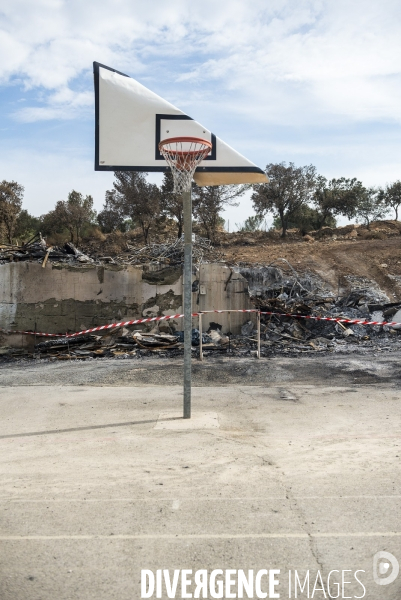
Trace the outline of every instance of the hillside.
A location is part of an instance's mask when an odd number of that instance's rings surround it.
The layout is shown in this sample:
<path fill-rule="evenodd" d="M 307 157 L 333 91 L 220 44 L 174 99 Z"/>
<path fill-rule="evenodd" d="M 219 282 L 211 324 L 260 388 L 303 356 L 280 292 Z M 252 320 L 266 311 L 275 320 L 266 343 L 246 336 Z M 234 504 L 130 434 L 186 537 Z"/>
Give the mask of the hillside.
<path fill-rule="evenodd" d="M 319 232 L 312 232 L 305 237 L 295 230 L 289 230 L 287 239 L 281 240 L 279 232 L 250 232 L 234 233 L 220 232 L 214 251 L 206 259 L 223 261 L 230 265 L 268 265 L 280 259 L 286 259 L 299 273 L 312 272 L 322 278 L 333 291 L 340 292 L 350 287 L 349 277 L 365 278 L 375 283 L 392 299 L 401 300 L 401 222 L 393 221 L 380 221 L 372 224 L 369 231 L 365 226 L 351 225 L 335 229 L 326 228 Z M 125 234 L 110 234 L 103 240 L 88 240 L 83 249 L 91 256 L 96 257 L 108 256 L 123 259 L 131 255 L 134 248 L 143 248 L 143 239 L 139 232 L 132 232 Z M 160 243 L 168 239 L 174 241 L 174 230 L 159 231 L 154 238 L 154 243 Z"/>

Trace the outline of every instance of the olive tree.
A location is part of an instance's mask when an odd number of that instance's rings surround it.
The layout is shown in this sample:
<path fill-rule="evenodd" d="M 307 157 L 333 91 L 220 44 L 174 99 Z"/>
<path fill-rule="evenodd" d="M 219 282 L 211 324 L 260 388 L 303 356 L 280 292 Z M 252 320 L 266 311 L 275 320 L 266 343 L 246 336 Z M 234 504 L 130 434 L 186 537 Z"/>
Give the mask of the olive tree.
<path fill-rule="evenodd" d="M 65 201 L 58 201 L 54 210 L 48 216 L 48 221 L 52 222 L 56 225 L 68 229 L 70 236 L 70 241 L 78 244 L 82 236 L 82 231 L 84 227 L 92 223 L 95 219 L 96 213 L 93 209 L 93 198 L 89 195 L 85 196 L 77 191 L 73 190 L 68 194 L 68 199 Z"/>
<path fill-rule="evenodd" d="M 16 182 L 3 180 L 0 184 L 0 224 L 2 224 L 6 233 L 8 243 L 11 244 L 18 221 L 18 218 L 21 211 L 24 191 L 24 187 Z"/>
<path fill-rule="evenodd" d="M 350 219 L 356 216 L 357 209 L 359 204 L 364 197 L 365 189 L 360 181 L 355 178 L 351 179 L 341 178 L 328 180 L 322 176 L 318 176 L 316 182 L 316 188 L 313 197 L 313 202 L 319 215 L 319 229 L 329 224 L 335 216 L 342 215 Z"/>
<path fill-rule="evenodd" d="M 380 198 L 387 207 L 394 209 L 395 213 L 395 220 L 398 220 L 398 211 L 401 204 L 401 182 L 399 180 L 391 184 L 388 184 L 384 189 L 379 191 Z"/>
<path fill-rule="evenodd" d="M 146 177 L 146 173 L 131 171 L 115 171 L 114 191 L 106 193 L 109 208 L 117 211 L 121 218 L 129 218 L 132 222 L 137 224 L 141 227 L 144 238 L 145 244 L 148 244 L 150 230 L 156 222 L 160 212 L 160 190 L 157 185 L 147 182 Z"/>
<path fill-rule="evenodd" d="M 279 217 L 282 229 L 282 236 L 284 239 L 292 216 L 299 212 L 300 208 L 313 199 L 316 183 L 316 170 L 313 165 L 297 167 L 291 162 L 287 166 L 285 162 L 280 163 L 272 163 L 267 165 L 265 171 L 269 179 L 269 183 L 256 185 L 253 187 L 254 191 L 252 195 L 253 206 L 257 215 L 262 216 L 269 212 Z"/>
<path fill-rule="evenodd" d="M 374 221 L 382 219 L 388 211 L 388 207 L 384 203 L 380 195 L 380 190 L 371 186 L 370 188 L 365 188 L 358 204 L 356 212 L 356 221 L 365 224 L 368 229 L 370 229 L 370 224 Z"/>
<path fill-rule="evenodd" d="M 213 243 L 217 242 L 218 227 L 222 220 L 221 213 L 225 206 L 238 206 L 236 199 L 243 195 L 248 186 L 229 185 L 211 186 L 203 186 L 199 187 L 194 185 L 192 190 L 193 212 L 196 221 L 201 227 L 206 235 Z"/>

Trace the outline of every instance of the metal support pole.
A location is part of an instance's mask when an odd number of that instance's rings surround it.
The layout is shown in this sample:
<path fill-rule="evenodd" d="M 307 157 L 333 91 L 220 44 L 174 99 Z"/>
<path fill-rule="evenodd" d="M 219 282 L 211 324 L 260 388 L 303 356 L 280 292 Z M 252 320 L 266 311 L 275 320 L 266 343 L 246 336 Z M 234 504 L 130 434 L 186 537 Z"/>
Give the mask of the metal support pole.
<path fill-rule="evenodd" d="M 258 311 L 257 314 L 257 358 L 260 359 L 261 357 L 261 318 L 260 311 Z"/>
<path fill-rule="evenodd" d="M 231 327 L 231 309 L 228 313 L 229 331 L 229 351 L 231 354 L 231 334 L 232 336 Z"/>
<path fill-rule="evenodd" d="M 199 313 L 199 332 L 200 336 L 199 341 L 199 349 L 200 361 L 203 361 L 203 350 L 202 331 L 202 313 Z"/>
<path fill-rule="evenodd" d="M 182 193 L 184 220 L 184 265 L 183 288 L 184 326 L 184 382 L 183 405 L 183 419 L 191 418 L 191 359 L 192 337 L 192 205 L 191 190 Z"/>

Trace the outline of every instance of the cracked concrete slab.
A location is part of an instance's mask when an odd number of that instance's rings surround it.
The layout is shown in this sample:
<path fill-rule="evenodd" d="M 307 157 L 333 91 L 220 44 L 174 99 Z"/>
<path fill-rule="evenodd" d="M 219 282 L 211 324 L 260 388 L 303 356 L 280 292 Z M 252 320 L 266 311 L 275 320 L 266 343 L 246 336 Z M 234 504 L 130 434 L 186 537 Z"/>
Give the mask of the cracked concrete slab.
<path fill-rule="evenodd" d="M 362 569 L 367 599 L 378 600 L 377 587 L 372 578 L 373 554 L 384 549 L 401 558 L 400 412 L 401 390 L 393 383 L 359 386 L 350 385 L 345 374 L 343 385 L 326 385 L 326 378 L 303 384 L 291 382 L 291 386 L 237 385 L 193 389 L 193 412 L 212 424 L 218 420 L 219 427 L 161 428 L 157 424 L 181 423 L 182 388 L 174 386 L 15 385 L 2 387 L 0 395 L 0 555 L 0 593 L 2 600 L 105 599 L 131 600 L 140 597 L 140 569 L 280 569 L 280 597 L 285 598 L 289 570 L 321 572 L 326 579 L 331 569 Z M 401 594 L 399 581 L 380 589 L 380 600 L 393 600 Z M 348 596 L 361 596 L 361 588 L 354 582 L 347 587 Z M 299 402 L 278 400 L 283 391 L 298 398 Z"/>

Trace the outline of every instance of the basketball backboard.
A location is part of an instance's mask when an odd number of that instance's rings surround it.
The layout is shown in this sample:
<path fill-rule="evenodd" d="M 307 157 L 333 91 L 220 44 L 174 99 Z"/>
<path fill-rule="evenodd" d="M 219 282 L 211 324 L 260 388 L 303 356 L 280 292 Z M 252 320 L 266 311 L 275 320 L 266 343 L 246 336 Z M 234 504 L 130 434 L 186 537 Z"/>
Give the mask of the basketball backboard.
<path fill-rule="evenodd" d="M 94 61 L 95 104 L 96 120 L 95 137 L 95 170 L 106 171 L 129 170 L 151 172 L 164 172 L 169 168 L 159 150 L 159 142 L 165 139 L 186 136 L 207 139 L 212 145 L 211 152 L 198 166 L 194 175 L 195 182 L 199 185 L 216 185 L 238 183 L 266 183 L 268 179 L 263 171 L 200 124 L 174 106 L 133 79 L 126 75 Z"/>

